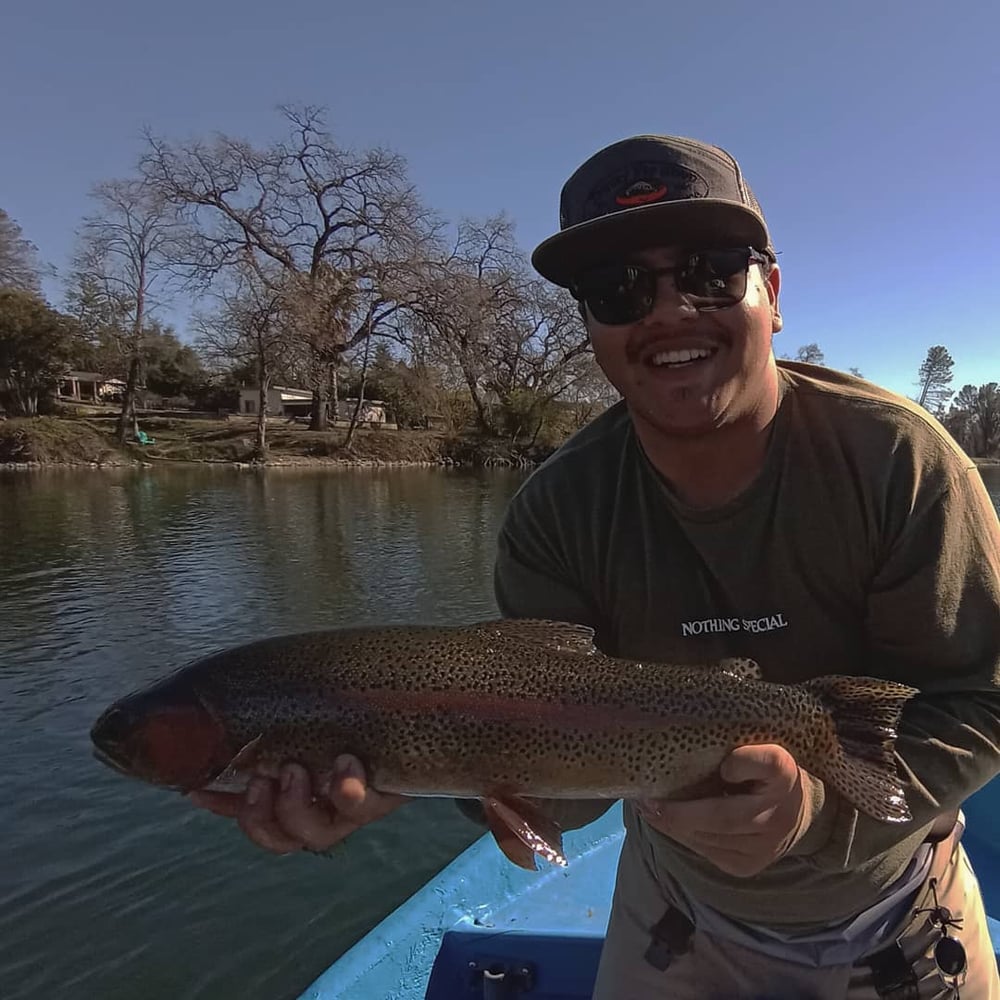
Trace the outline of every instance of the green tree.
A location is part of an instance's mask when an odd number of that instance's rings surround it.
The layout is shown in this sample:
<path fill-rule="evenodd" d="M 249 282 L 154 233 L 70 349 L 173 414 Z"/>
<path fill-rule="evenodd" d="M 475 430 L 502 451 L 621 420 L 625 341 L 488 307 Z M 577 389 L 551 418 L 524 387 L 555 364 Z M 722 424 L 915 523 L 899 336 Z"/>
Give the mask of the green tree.
<path fill-rule="evenodd" d="M 1000 453 L 1000 384 L 993 382 L 981 386 L 965 385 L 955 396 L 948 414 L 943 418 L 944 425 L 967 452 L 978 457 L 992 457 Z"/>
<path fill-rule="evenodd" d="M 21 228 L 4 210 L 0 208 L 0 288 L 6 289 L 11 288 L 36 294 L 40 294 L 40 272 L 36 247 L 24 237 Z"/>
<path fill-rule="evenodd" d="M 919 390 L 916 402 L 932 412 L 940 412 L 954 393 L 950 387 L 953 376 L 954 361 L 946 347 L 938 345 L 929 348 L 926 356 L 919 369 L 917 386 Z"/>
<path fill-rule="evenodd" d="M 64 373 L 72 354 L 75 331 L 72 320 L 48 306 L 39 296 L 19 289 L 2 289 L 0 293 L 0 387 L 9 409 L 16 415 L 35 416 L 39 411 L 40 401 L 53 394 L 59 379 Z"/>
<path fill-rule="evenodd" d="M 786 353 L 779 356 L 784 360 L 794 360 L 798 362 L 820 365 L 825 364 L 825 357 L 824 353 L 818 344 L 814 342 L 799 347 L 794 358 Z"/>
<path fill-rule="evenodd" d="M 822 365 L 826 362 L 824 353 L 818 344 L 814 342 L 806 345 L 800 346 L 796 355 L 796 361 L 817 365 Z"/>
<path fill-rule="evenodd" d="M 145 335 L 142 348 L 145 386 L 151 391 L 165 397 L 183 397 L 194 398 L 201 390 L 207 381 L 208 375 L 197 352 L 191 347 L 182 343 L 169 328 L 160 328 L 158 324 L 151 324 Z"/>
<path fill-rule="evenodd" d="M 440 410 L 436 373 L 408 365 L 406 361 L 393 355 L 389 344 L 382 342 L 373 345 L 367 373 L 365 395 L 370 400 L 381 400 L 400 427 L 413 428 L 425 426 L 428 416 Z M 361 372 L 354 362 L 345 375 L 344 386 L 348 396 L 357 398 L 360 392 Z"/>

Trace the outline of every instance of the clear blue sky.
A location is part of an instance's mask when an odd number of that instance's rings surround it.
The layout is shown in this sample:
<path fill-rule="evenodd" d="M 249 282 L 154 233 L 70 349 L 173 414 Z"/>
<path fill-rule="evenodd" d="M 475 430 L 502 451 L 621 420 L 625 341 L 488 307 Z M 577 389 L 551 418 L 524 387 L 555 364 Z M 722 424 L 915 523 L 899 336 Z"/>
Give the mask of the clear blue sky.
<path fill-rule="evenodd" d="M 347 145 L 387 144 L 404 155 L 426 201 L 450 218 L 507 210 L 527 251 L 556 228 L 558 188 L 579 162 L 607 142 L 638 132 L 670 132 L 715 141 L 735 154 L 758 195 L 782 257 L 785 330 L 775 343 L 779 354 L 816 340 L 833 366 L 859 366 L 866 376 L 908 395 L 928 346 L 944 343 L 956 358 L 955 387 L 1000 379 L 1000 4 L 979 0 L 812 3 L 808 0 L 692 3 L 513 0 L 509 3 L 297 0 L 180 0 L 155 4 L 118 0 L 40 0 L 5 5 L 0 83 L 0 204 L 18 221 L 46 260 L 63 269 L 93 181 L 130 173 L 145 124 L 167 138 L 188 138 L 220 130 L 264 142 L 282 127 L 274 108 L 285 101 L 326 105 L 335 136 Z"/>

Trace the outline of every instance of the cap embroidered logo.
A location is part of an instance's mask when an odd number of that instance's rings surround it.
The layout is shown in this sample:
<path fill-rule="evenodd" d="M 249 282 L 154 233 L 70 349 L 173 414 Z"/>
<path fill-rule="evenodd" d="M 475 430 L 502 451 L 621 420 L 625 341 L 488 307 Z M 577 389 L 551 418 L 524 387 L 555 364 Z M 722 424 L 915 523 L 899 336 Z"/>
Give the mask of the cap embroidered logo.
<path fill-rule="evenodd" d="M 615 201 L 618 205 L 625 207 L 631 207 L 653 203 L 661 200 L 667 196 L 669 187 L 665 184 L 641 180 L 629 185 L 622 194 L 616 196 Z"/>

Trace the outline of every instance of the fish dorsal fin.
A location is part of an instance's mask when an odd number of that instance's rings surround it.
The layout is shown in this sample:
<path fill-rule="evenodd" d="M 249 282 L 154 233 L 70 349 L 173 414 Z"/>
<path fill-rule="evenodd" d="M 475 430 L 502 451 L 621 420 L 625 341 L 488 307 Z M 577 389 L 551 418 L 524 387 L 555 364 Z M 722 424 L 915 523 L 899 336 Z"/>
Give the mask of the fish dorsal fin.
<path fill-rule="evenodd" d="M 763 680 L 761 668 L 754 660 L 747 658 L 729 658 L 720 661 L 719 667 L 722 671 L 731 675 L 742 681 L 754 680 L 759 681 Z"/>
<path fill-rule="evenodd" d="M 595 653 L 594 640 L 594 630 L 587 626 L 571 623 L 539 619 L 502 619 L 482 624 L 481 628 L 487 635 L 491 633 L 529 645 L 540 646 L 552 651 L 589 655 Z"/>

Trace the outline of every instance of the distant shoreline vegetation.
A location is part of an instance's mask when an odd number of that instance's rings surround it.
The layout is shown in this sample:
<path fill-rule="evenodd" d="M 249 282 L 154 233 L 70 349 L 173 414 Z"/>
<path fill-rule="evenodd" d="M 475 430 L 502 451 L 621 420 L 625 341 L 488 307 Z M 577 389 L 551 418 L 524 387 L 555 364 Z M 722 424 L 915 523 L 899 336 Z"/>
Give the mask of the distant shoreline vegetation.
<path fill-rule="evenodd" d="M 221 131 L 180 141 L 148 131 L 129 175 L 94 185 L 89 214 L 75 222 L 76 240 L 70 265 L 58 274 L 0 205 L 0 411 L 10 417 L 59 416 L 65 396 L 115 404 L 114 438 L 127 454 L 141 442 L 150 410 L 227 410 L 251 419 L 252 455 L 243 447 L 244 434 L 224 443 L 233 461 L 265 462 L 288 406 L 273 393 L 284 392 L 317 438 L 311 445 L 276 442 L 276 453 L 323 458 L 355 456 L 360 409 L 376 402 L 399 429 L 442 431 L 460 453 L 482 462 L 505 452 L 513 462 L 552 448 L 618 397 L 594 359 L 577 301 L 535 273 L 507 214 L 449 221 L 422 200 L 403 158 L 387 148 L 348 149 L 329 130 L 321 107 L 282 107 L 278 135 L 253 141 Z M 1000 382 L 952 387 L 954 362 L 946 346 L 934 345 L 916 373 L 914 400 L 938 418 L 969 455 L 1000 457 Z M 344 441 L 322 436 L 337 430 L 345 399 L 357 400 Z M 48 303 L 41 294 L 43 272 L 59 277 L 60 302 Z M 825 352 L 815 343 L 799 346 L 795 360 L 823 365 Z M 59 453 L 54 440 L 20 440 L 20 450 Z M 188 317 L 185 331 L 173 331 L 165 321 L 179 303 Z M 214 460 L 219 449 L 203 441 L 185 446 Z"/>
<path fill-rule="evenodd" d="M 51 416 L 0 420 L 0 468 L 165 466 L 186 464 L 219 465 L 248 468 L 314 467 L 384 467 L 388 466 L 532 468 L 543 461 L 558 447 L 558 442 L 536 443 L 529 447 L 471 432 L 459 434 L 425 430 L 380 430 L 361 428 L 346 445 L 346 429 L 338 428 L 318 433 L 276 421 L 269 428 L 270 444 L 266 461 L 259 460 L 254 449 L 254 423 L 246 420 L 191 420 L 154 417 L 140 421 L 148 443 L 117 443 L 113 418 L 63 418 Z"/>
<path fill-rule="evenodd" d="M 270 445 L 266 462 L 255 458 L 254 423 L 246 419 L 193 419 L 151 416 L 140 421 L 148 443 L 130 442 L 123 446 L 117 441 L 114 417 L 46 417 L 0 419 L 0 468 L 79 467 L 111 468 L 189 464 L 216 465 L 246 468 L 323 467 L 492 467 L 533 468 L 550 456 L 566 438 L 534 441 L 531 446 L 471 431 L 360 428 L 348 444 L 344 427 L 317 432 L 276 419 L 269 422 Z M 973 457 L 977 467 L 1000 467 L 1000 458 Z"/>

